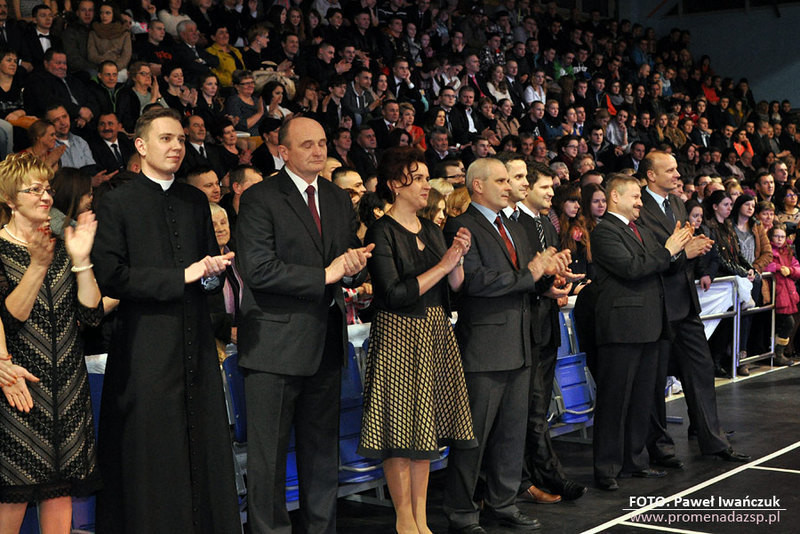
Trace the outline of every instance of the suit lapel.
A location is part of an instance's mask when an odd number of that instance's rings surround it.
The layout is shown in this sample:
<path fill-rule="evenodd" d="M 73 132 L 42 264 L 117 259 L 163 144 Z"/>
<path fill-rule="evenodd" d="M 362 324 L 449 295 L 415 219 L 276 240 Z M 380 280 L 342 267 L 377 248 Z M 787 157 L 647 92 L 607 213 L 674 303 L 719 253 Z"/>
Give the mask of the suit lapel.
<path fill-rule="evenodd" d="M 667 217 L 658 205 L 656 201 L 645 188 L 642 191 L 643 208 L 667 231 L 668 236 L 674 231 L 674 225 Z M 671 205 L 673 205 L 673 199 L 670 198 Z"/>
<path fill-rule="evenodd" d="M 491 224 L 478 209 L 471 205 L 470 205 L 466 213 L 473 217 L 479 226 L 483 228 L 493 239 L 503 252 L 510 265 L 513 267 L 513 263 L 508 250 L 498 231 L 492 223 Z"/>
<path fill-rule="evenodd" d="M 310 234 L 315 245 L 322 255 L 324 252 L 322 238 L 318 231 L 305 200 L 285 171 L 283 171 L 274 178 L 281 180 L 281 190 L 285 197 L 288 205 L 293 210 L 308 232 Z"/>
<path fill-rule="evenodd" d="M 643 249 L 645 248 L 642 240 L 641 242 L 634 232 L 633 229 L 626 225 L 617 217 L 613 215 L 609 215 L 603 218 L 604 220 L 608 219 L 609 222 L 617 226 L 621 233 L 630 241 L 634 242 L 638 246 Z M 641 236 L 641 229 L 640 234 Z"/>
<path fill-rule="evenodd" d="M 336 212 L 335 207 L 335 196 L 331 188 L 323 186 L 322 179 L 318 180 L 319 190 L 319 206 L 322 229 L 322 239 L 324 254 L 324 258 L 329 258 L 333 245 L 333 241 Z"/>

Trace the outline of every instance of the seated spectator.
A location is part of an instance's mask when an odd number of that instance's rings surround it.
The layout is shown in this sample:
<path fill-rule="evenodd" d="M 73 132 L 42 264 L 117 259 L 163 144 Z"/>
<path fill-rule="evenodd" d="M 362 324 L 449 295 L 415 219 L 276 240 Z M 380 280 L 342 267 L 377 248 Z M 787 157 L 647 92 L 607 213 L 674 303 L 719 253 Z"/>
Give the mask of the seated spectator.
<path fill-rule="evenodd" d="M 245 69 L 252 71 L 262 70 L 266 68 L 265 62 L 268 61 L 265 55 L 266 49 L 270 39 L 270 33 L 268 28 L 260 23 L 251 27 L 248 31 L 248 45 L 242 54 L 245 66 Z"/>
<path fill-rule="evenodd" d="M 352 134 L 350 129 L 344 128 L 337 128 L 333 135 L 331 142 L 331 146 L 328 151 L 328 155 L 340 161 L 345 166 L 356 167 L 350 159 L 349 153 L 352 146 Z"/>
<path fill-rule="evenodd" d="M 26 151 L 31 153 L 44 162 L 54 171 L 60 167 L 60 158 L 66 150 L 66 145 L 57 145 L 57 140 L 55 128 L 51 123 L 44 120 L 37 120 L 28 128 L 28 135 L 31 146 Z"/>
<path fill-rule="evenodd" d="M 88 59 L 97 65 L 104 61 L 113 61 L 119 70 L 119 79 L 123 82 L 127 80 L 127 69 L 131 59 L 132 51 L 131 32 L 120 22 L 118 13 L 112 4 L 102 4 L 99 9 L 99 21 L 94 22 L 89 33 L 88 46 Z"/>
<path fill-rule="evenodd" d="M 261 96 L 255 96 L 255 80 L 252 73 L 246 70 L 238 70 L 233 73 L 232 79 L 236 93 L 228 98 L 225 104 L 225 113 L 234 123 L 239 131 L 246 132 L 251 135 L 258 135 L 259 125 L 265 116 L 264 102 Z"/>
<path fill-rule="evenodd" d="M 41 3 L 34 6 L 32 10 L 33 23 L 28 27 L 23 36 L 23 44 L 19 51 L 22 55 L 24 60 L 33 66 L 36 71 L 43 66 L 45 59 L 45 55 L 50 49 L 63 50 L 63 45 L 61 39 L 53 33 L 52 29 L 54 17 L 52 9 L 46 4 Z"/>
<path fill-rule="evenodd" d="M 322 170 L 320 171 L 319 176 L 329 181 L 332 181 L 332 174 L 334 171 L 342 166 L 341 162 L 335 158 L 327 157 L 324 165 Z"/>
<path fill-rule="evenodd" d="M 444 178 L 434 178 L 429 181 L 431 188 L 436 190 L 446 199 L 455 189 L 451 183 Z"/>
<path fill-rule="evenodd" d="M 502 99 L 498 101 L 496 116 L 497 124 L 497 135 L 502 139 L 510 135 L 515 136 L 519 134 L 520 124 L 518 119 L 513 114 L 514 103 L 509 99 Z"/>
<path fill-rule="evenodd" d="M 217 137 L 221 147 L 222 160 L 224 171 L 220 176 L 224 176 L 231 169 L 241 164 L 250 165 L 252 154 L 244 147 L 240 147 L 237 132 L 230 120 L 224 120 L 217 125 L 218 132 Z M 246 146 L 246 140 L 243 141 Z"/>
<path fill-rule="evenodd" d="M 238 339 L 237 332 L 239 317 L 239 307 L 243 283 L 233 262 L 226 269 L 223 290 L 208 297 L 208 303 L 211 316 L 211 325 L 218 344 L 217 350 L 220 360 L 224 360 L 225 351 L 221 350 L 219 344 L 237 343 Z M 231 250 L 229 246 L 232 235 L 227 212 L 218 203 L 210 202 L 211 219 L 214 229 L 217 244 L 221 254 L 228 254 Z"/>
<path fill-rule="evenodd" d="M 291 115 L 291 111 L 282 105 L 288 101 L 286 93 L 286 89 L 284 85 L 277 81 L 273 81 L 266 84 L 262 91 L 261 98 L 264 104 L 266 116 L 284 121 L 288 120 Z"/>
<path fill-rule="evenodd" d="M 106 113 L 98 116 L 97 135 L 90 140 L 90 148 L 98 170 L 105 170 L 109 178 L 117 172 L 126 168 L 128 160 L 136 151 L 133 142 L 125 136 L 120 123 L 114 113 Z"/>
<path fill-rule="evenodd" d="M 403 129 L 408 132 L 412 139 L 411 145 L 424 151 L 427 149 L 425 138 L 425 133 L 421 127 L 415 125 L 415 120 L 416 112 L 413 106 L 407 102 L 401 102 L 399 106 L 400 112 L 400 117 L 398 121 L 397 127 Z"/>
<path fill-rule="evenodd" d="M 253 152 L 252 161 L 252 165 L 260 172 L 262 176 L 268 177 L 278 170 L 282 169 L 285 163 L 278 149 L 279 143 L 278 132 L 282 124 L 281 120 L 270 118 L 262 120 L 258 127 L 259 134 L 264 142 Z"/>
<path fill-rule="evenodd" d="M 477 122 L 479 126 L 476 125 L 484 137 L 486 137 L 490 144 L 495 147 L 499 147 L 500 139 L 497 133 L 497 121 L 494 114 L 494 105 L 490 97 L 482 97 L 478 102 L 477 106 L 478 110 L 476 117 Z"/>
<path fill-rule="evenodd" d="M 83 138 L 75 134 L 71 130 L 71 119 L 64 106 L 56 103 L 49 106 L 44 115 L 45 120 L 53 124 L 55 128 L 57 143 L 67 147 L 61 158 L 61 165 L 65 167 L 72 167 L 80 169 L 85 169 L 93 175 L 96 167 L 95 161 L 88 144 Z M 96 185 L 108 178 L 102 175 Z"/>
<path fill-rule="evenodd" d="M 0 49 L 0 156 L 4 159 L 6 155 L 14 151 L 14 132 L 12 126 L 26 128 L 36 121 L 36 117 L 26 115 L 22 93 L 23 84 L 22 77 L 17 75 L 18 63 L 18 56 L 14 51 L 7 49 Z"/>
<path fill-rule="evenodd" d="M 486 84 L 489 92 L 494 101 L 499 104 L 500 101 L 504 99 L 512 100 L 512 96 L 506 79 L 504 67 L 501 65 L 493 65 L 489 72 L 489 78 Z"/>
<path fill-rule="evenodd" d="M 137 60 L 143 61 L 147 62 L 155 76 L 158 77 L 162 75 L 161 68 L 162 64 L 172 63 L 174 58 L 172 53 L 171 38 L 167 41 L 165 26 L 163 22 L 159 20 L 152 20 L 149 25 L 146 39 L 138 39 L 134 44 L 134 54 Z"/>
<path fill-rule="evenodd" d="M 198 89 L 198 95 L 196 104 L 194 108 L 194 114 L 201 116 L 207 124 L 214 124 L 225 118 L 225 102 L 220 94 L 219 87 L 219 81 L 215 74 L 209 73 L 200 79 L 200 83 Z"/>
<path fill-rule="evenodd" d="M 197 89 L 191 89 L 184 84 L 185 81 L 182 68 L 179 65 L 172 63 L 163 66 L 161 79 L 164 85 L 160 89 L 160 93 L 167 106 L 179 112 L 180 116 L 185 116 L 191 113 L 197 102 L 198 98 L 198 94 Z"/>
<path fill-rule="evenodd" d="M 351 159 L 355 164 L 356 168 L 362 176 L 370 176 L 375 174 L 377 170 L 378 160 L 380 154 L 376 151 L 377 147 L 377 139 L 373 127 L 369 125 L 362 125 L 357 130 L 356 143 L 352 146 L 349 154 Z"/>
<path fill-rule="evenodd" d="M 387 144 L 388 144 L 387 148 L 402 147 L 412 146 L 411 145 L 413 138 L 409 132 L 401 128 L 394 128 L 389 134 Z"/>
<path fill-rule="evenodd" d="M 200 166 L 195 168 L 186 175 L 186 182 L 203 192 L 207 197 L 209 202 L 218 203 L 221 197 L 220 179 L 211 167 Z"/>
<path fill-rule="evenodd" d="M 164 24 L 165 29 L 173 38 L 177 38 L 179 34 L 177 28 L 179 23 L 185 21 L 191 21 L 192 19 L 184 12 L 182 0 L 168 0 L 166 8 L 158 11 L 158 20 Z"/>
<path fill-rule="evenodd" d="M 187 84 L 195 88 L 200 83 L 200 79 L 210 73 L 210 70 L 219 67 L 220 59 L 216 56 L 211 54 L 204 49 L 197 47 L 200 37 L 197 23 L 190 21 L 183 21 L 178 24 L 177 28 L 180 38 L 173 48 L 173 61 L 184 69 Z"/>
<path fill-rule="evenodd" d="M 471 200 L 469 192 L 466 187 L 458 187 L 445 199 L 446 207 L 445 209 L 447 218 L 454 218 L 465 212 L 469 207 Z"/>
<path fill-rule="evenodd" d="M 205 142 L 207 131 L 204 119 L 199 114 L 183 118 L 184 132 L 186 136 L 185 147 L 185 156 L 177 175 L 183 177 L 197 167 L 210 167 L 220 176 L 224 176 L 228 170 L 223 159 L 222 149 L 217 145 Z"/>
<path fill-rule="evenodd" d="M 228 220 L 232 236 L 235 235 L 236 226 L 241 198 L 242 194 L 253 185 L 263 181 L 262 175 L 252 166 L 241 165 L 234 168 L 229 173 L 231 192 L 223 197 L 221 203 L 228 215 Z M 234 242 L 232 237 L 231 242 Z"/>
<path fill-rule="evenodd" d="M 341 166 L 334 170 L 331 174 L 331 181 L 342 189 L 348 192 L 354 207 L 358 204 L 361 199 L 366 192 L 363 180 L 360 174 L 353 168 Z"/>
<path fill-rule="evenodd" d="M 580 177 L 580 173 L 574 169 L 574 160 L 578 157 L 579 149 L 579 138 L 576 136 L 567 135 L 560 138 L 557 144 L 558 155 L 554 158 L 553 162 L 563 162 L 569 170 L 569 176 L 570 180 L 576 180 Z"/>
<path fill-rule="evenodd" d="M 153 104 L 157 104 L 167 107 L 160 94 L 159 86 L 152 74 L 149 65 L 143 62 L 136 62 L 131 65 L 129 72 L 132 84 L 120 90 L 116 105 L 117 115 L 126 132 L 133 133 L 137 120 L 146 106 Z"/>
<path fill-rule="evenodd" d="M 346 115 L 343 105 L 343 99 L 346 93 L 347 81 L 342 75 L 334 75 L 329 80 L 327 88 L 329 94 L 323 98 L 318 109 L 318 120 L 325 128 L 327 132 L 331 131 L 340 126 L 342 120 Z M 282 94 L 278 95 L 279 89 L 273 89 L 273 100 L 276 104 L 276 110 L 272 116 L 283 116 L 283 110 L 289 112 L 284 108 L 280 108 L 280 101 L 277 97 L 283 98 Z M 280 89 L 284 89 L 281 84 Z"/>
<path fill-rule="evenodd" d="M 94 96 L 98 106 L 98 113 L 116 113 L 117 101 L 120 93 L 127 85 L 119 81 L 117 65 L 112 61 L 103 61 L 100 65 L 96 79 L 93 79 L 89 86 Z"/>
<path fill-rule="evenodd" d="M 53 47 L 44 52 L 43 63 L 44 69 L 36 71 L 27 78 L 23 95 L 26 113 L 33 116 L 43 117 L 47 107 L 57 104 L 64 106 L 75 123 L 77 128 L 82 128 L 93 119 L 97 111 L 97 106 L 87 87 L 77 78 L 67 73 L 68 67 L 65 53 Z"/>
<path fill-rule="evenodd" d="M 99 66 L 88 59 L 88 47 L 89 35 L 95 12 L 95 6 L 93 0 L 80 0 L 77 4 L 76 17 L 64 30 L 61 37 L 66 54 L 70 73 L 82 75 L 93 75 Z"/>
<path fill-rule="evenodd" d="M 237 70 L 244 70 L 245 67 L 241 53 L 230 42 L 231 35 L 229 29 L 223 25 L 219 25 L 211 36 L 213 44 L 209 47 L 205 51 L 218 59 L 218 66 L 212 66 L 211 69 L 217 76 L 221 86 L 227 88 L 232 87 L 233 83 L 233 73 Z"/>
<path fill-rule="evenodd" d="M 356 70 L 353 80 L 348 85 L 343 101 L 343 105 L 345 110 L 353 115 L 355 119 L 356 125 L 360 125 L 364 121 L 368 120 L 369 116 L 381 103 L 376 97 L 372 89 L 372 74 L 370 70 L 364 66 Z"/>
<path fill-rule="evenodd" d="M 399 104 L 394 100 L 383 100 L 381 108 L 382 117 L 371 120 L 369 123 L 375 134 L 378 148 L 383 149 L 388 148 L 388 134 L 395 126 L 399 118 Z"/>

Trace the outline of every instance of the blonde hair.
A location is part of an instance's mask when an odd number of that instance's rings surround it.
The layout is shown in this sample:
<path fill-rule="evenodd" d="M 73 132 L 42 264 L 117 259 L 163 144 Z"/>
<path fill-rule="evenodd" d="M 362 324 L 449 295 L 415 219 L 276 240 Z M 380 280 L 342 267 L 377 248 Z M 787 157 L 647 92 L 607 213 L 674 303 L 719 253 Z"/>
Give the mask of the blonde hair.
<path fill-rule="evenodd" d="M 9 154 L 0 164 L 0 201 L 2 205 L 0 215 L 0 223 L 5 224 L 10 220 L 11 210 L 7 203 L 15 200 L 20 189 L 34 180 L 50 181 L 54 174 L 51 167 L 30 152 Z"/>
<path fill-rule="evenodd" d="M 429 185 L 440 193 L 446 198 L 455 190 L 454 186 L 444 178 L 436 178 L 429 181 Z"/>

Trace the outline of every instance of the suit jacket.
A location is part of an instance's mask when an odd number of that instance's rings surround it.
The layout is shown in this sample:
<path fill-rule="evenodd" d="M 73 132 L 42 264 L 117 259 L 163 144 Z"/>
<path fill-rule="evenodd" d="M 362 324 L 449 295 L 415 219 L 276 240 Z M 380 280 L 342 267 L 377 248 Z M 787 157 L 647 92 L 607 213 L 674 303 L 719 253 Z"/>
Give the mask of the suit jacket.
<path fill-rule="evenodd" d="M 663 335 L 665 315 L 661 274 L 670 268 L 670 255 L 668 249 L 658 245 L 655 237 L 644 227 L 638 227 L 643 241 L 638 239 L 632 230 L 614 215 L 609 213 L 601 221 L 592 233 L 592 252 L 596 273 L 591 285 L 595 285 L 596 299 L 594 306 L 596 345 L 630 343 L 647 343 L 657 341 Z"/>
<path fill-rule="evenodd" d="M 122 157 L 122 161 L 118 162 L 111 149 L 105 141 L 98 136 L 90 139 L 89 145 L 97 166 L 97 170 L 104 170 L 111 172 L 121 170 L 126 168 L 128 160 L 136 151 L 133 142 L 128 139 L 123 133 L 117 136 L 117 143 Z"/>
<path fill-rule="evenodd" d="M 27 79 L 23 94 L 26 114 L 44 118 L 46 108 L 51 104 L 57 103 L 64 106 L 71 118 L 75 119 L 81 107 L 88 107 L 96 117 L 99 110 L 94 97 L 87 87 L 77 78 L 68 74 L 65 79 L 69 88 L 68 92 L 63 80 L 44 70 L 38 70 L 31 74 Z M 70 91 L 74 97 L 79 104 L 75 104 L 70 97 Z"/>
<path fill-rule="evenodd" d="M 501 216 L 515 246 L 520 270 L 514 267 L 509 253 L 497 230 L 474 205 L 470 205 L 465 213 L 447 222 L 444 232 L 450 243 L 460 227 L 467 227 L 472 235 L 472 244 L 464 262 L 465 279 L 459 303 L 459 317 L 455 330 L 462 357 L 465 372 L 486 372 L 515 370 L 531 365 L 530 293 L 535 290 L 536 283 L 527 266 L 533 257 L 525 230 L 517 223 Z"/>
<path fill-rule="evenodd" d="M 173 48 L 172 53 L 174 63 L 180 65 L 184 74 L 186 84 L 193 87 L 197 87 L 200 82 L 200 78 L 209 73 L 211 69 L 219 66 L 219 59 L 215 56 L 207 52 L 200 47 L 196 47 L 197 57 L 188 45 L 182 42 L 177 42 Z"/>
<path fill-rule="evenodd" d="M 547 291 L 552 285 L 554 277 L 543 277 L 537 284 L 537 294 L 531 296 L 532 303 L 531 308 L 531 318 L 532 336 L 534 343 L 540 346 L 560 346 L 561 338 L 560 339 L 558 318 L 559 308 L 557 300 L 539 295 Z M 542 251 L 541 243 L 539 237 L 534 218 L 523 212 L 521 212 L 518 221 L 525 231 L 534 255 Z M 540 220 L 543 228 L 546 247 L 553 247 L 560 250 L 560 242 L 557 231 L 547 216 L 541 216 Z"/>
<path fill-rule="evenodd" d="M 355 142 L 349 152 L 349 156 L 359 174 L 365 179 L 372 175 L 376 174 L 377 170 L 377 165 L 373 163 L 366 150 L 356 143 Z M 377 149 L 375 151 L 376 162 L 380 162 L 381 151 Z"/>
<path fill-rule="evenodd" d="M 466 144 L 470 142 L 470 138 L 469 125 L 466 114 L 466 109 L 460 102 L 454 106 L 449 115 L 449 119 L 453 141 L 453 142 L 461 144 Z M 473 110 L 472 116 L 477 128 L 477 112 Z"/>
<path fill-rule="evenodd" d="M 45 52 L 38 37 L 36 28 L 32 25 L 24 32 L 22 38 L 23 42 L 22 59 L 31 62 L 35 68 L 41 68 L 43 65 L 43 60 Z M 64 50 L 63 44 L 60 38 L 56 36 L 51 28 L 50 37 L 51 47 L 57 50 Z"/>
<path fill-rule="evenodd" d="M 242 195 L 237 222 L 237 257 L 239 272 L 244 282 L 240 320 L 239 351 L 240 365 L 249 369 L 292 376 L 311 376 L 320 366 L 326 339 L 326 326 L 332 299 L 341 311 L 342 355 L 344 361 L 347 340 L 342 282 L 325 286 L 325 269 L 334 259 L 349 249 L 362 246 L 356 234 L 358 225 L 349 195 L 328 180 L 318 179 L 319 211 L 322 227 L 322 235 L 318 232 L 303 195 L 298 191 L 284 168 L 277 175 L 251 187 Z"/>
<path fill-rule="evenodd" d="M 664 286 L 670 290 L 665 293 L 665 300 L 668 319 L 673 321 L 685 318 L 689 313 L 699 315 L 701 309 L 694 283 L 697 259 L 687 260 L 685 253 L 681 252 L 673 264 L 669 272 L 663 275 Z M 639 227 L 647 228 L 655 237 L 659 245 L 663 246 L 676 227 L 667 217 L 650 194 L 643 187 L 642 192 L 643 207 L 640 211 L 640 217 L 637 223 Z M 682 225 L 688 221 L 688 215 L 682 201 L 677 196 L 670 194 L 669 201 L 676 218 Z"/>
<path fill-rule="evenodd" d="M 12 20 L 7 19 L 5 26 L 5 40 L 1 34 L 0 37 L 0 45 L 10 49 L 17 53 L 18 57 L 23 57 L 24 51 L 24 42 L 23 33 L 19 26 Z"/>
<path fill-rule="evenodd" d="M 384 149 L 388 148 L 388 137 L 390 131 L 383 117 L 382 116 L 372 120 L 368 123 L 373 129 L 375 133 L 377 142 L 377 147 L 380 149 Z"/>
<path fill-rule="evenodd" d="M 201 166 L 210 166 L 215 172 L 220 180 L 224 177 L 228 169 L 224 162 L 223 157 L 222 150 L 219 146 L 206 143 L 203 144 L 206 154 L 206 158 L 202 157 L 198 151 L 194 148 L 187 139 L 186 144 L 185 156 L 177 175 L 184 177 L 195 168 Z"/>

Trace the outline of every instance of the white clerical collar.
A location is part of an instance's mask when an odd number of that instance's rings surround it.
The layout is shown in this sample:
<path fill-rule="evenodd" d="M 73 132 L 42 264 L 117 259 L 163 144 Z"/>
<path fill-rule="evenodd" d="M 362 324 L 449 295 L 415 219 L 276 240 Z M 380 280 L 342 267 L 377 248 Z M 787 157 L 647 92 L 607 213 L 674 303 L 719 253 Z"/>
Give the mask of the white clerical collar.
<path fill-rule="evenodd" d="M 171 179 L 167 180 L 163 180 L 155 179 L 145 174 L 144 176 L 150 180 L 158 184 L 162 189 L 164 191 L 168 190 L 175 181 L 174 174 Z"/>

